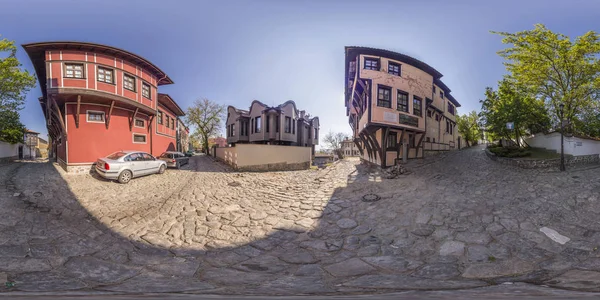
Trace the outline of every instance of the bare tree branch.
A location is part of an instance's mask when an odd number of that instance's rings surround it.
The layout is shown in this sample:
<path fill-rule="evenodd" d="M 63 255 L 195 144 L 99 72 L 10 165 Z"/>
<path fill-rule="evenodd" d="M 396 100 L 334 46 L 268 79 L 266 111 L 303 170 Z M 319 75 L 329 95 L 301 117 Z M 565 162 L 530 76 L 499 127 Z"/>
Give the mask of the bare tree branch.
<path fill-rule="evenodd" d="M 348 139 L 348 135 L 342 132 L 333 133 L 332 131 L 329 131 L 325 136 L 323 140 L 326 146 L 337 154 L 338 154 L 338 157 L 343 158 L 343 154 L 341 150 L 341 145 L 342 141 Z"/>
<path fill-rule="evenodd" d="M 194 134 L 200 141 L 202 148 L 205 153 L 208 153 L 208 139 L 218 134 L 222 127 L 222 122 L 225 118 L 225 107 L 208 99 L 204 98 L 196 100 L 192 106 L 188 108 L 186 116 L 188 123 L 194 125 L 196 130 Z"/>

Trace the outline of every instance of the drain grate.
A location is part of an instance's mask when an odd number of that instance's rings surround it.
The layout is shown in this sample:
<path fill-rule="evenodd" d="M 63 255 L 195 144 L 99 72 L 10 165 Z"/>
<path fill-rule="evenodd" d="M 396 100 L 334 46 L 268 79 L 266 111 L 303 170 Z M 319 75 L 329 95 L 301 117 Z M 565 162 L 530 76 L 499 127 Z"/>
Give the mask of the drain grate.
<path fill-rule="evenodd" d="M 362 197 L 362 201 L 365 202 L 375 202 L 380 200 L 382 198 L 378 195 L 374 194 L 370 193 L 372 194 L 367 194 Z"/>

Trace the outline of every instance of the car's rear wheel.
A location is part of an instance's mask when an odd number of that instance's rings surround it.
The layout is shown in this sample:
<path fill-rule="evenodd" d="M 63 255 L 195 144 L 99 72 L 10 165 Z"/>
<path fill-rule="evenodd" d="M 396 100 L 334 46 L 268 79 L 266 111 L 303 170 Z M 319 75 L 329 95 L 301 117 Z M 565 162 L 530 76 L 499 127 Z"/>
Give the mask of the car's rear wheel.
<path fill-rule="evenodd" d="M 166 168 L 164 164 L 162 165 L 161 165 L 158 172 L 159 174 L 163 174 L 164 173 Z"/>
<path fill-rule="evenodd" d="M 132 178 L 132 172 L 128 170 L 124 170 L 118 177 L 118 182 L 124 184 L 128 183 Z"/>

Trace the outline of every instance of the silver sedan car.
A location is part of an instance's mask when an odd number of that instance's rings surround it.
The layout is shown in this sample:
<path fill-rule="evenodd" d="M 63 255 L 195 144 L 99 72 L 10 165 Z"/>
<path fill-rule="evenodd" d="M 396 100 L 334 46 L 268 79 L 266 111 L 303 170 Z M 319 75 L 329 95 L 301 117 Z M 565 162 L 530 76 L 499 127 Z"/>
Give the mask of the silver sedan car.
<path fill-rule="evenodd" d="M 98 159 L 95 166 L 95 169 L 98 174 L 103 177 L 110 180 L 116 180 L 121 183 L 127 183 L 133 178 L 156 173 L 163 174 L 167 167 L 166 162 L 155 158 L 151 155 L 145 152 L 137 151 L 119 151 L 109 155 L 106 157 Z"/>
<path fill-rule="evenodd" d="M 174 167 L 179 169 L 181 166 L 189 163 L 189 159 L 184 153 L 173 151 L 169 151 L 162 153 L 158 158 L 166 162 L 168 167 Z"/>

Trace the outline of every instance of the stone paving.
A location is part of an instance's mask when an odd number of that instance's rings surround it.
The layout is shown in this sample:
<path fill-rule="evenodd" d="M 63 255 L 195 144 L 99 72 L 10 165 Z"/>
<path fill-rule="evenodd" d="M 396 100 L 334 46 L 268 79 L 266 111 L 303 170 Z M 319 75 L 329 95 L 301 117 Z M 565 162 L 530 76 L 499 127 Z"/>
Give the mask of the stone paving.
<path fill-rule="evenodd" d="M 582 291 L 600 291 L 600 202 L 600 168 L 592 167 L 561 173 L 519 169 L 497 164 L 487 158 L 480 147 L 409 162 L 410 173 L 390 180 L 355 160 L 344 160 L 322 170 L 263 173 L 237 173 L 205 156 L 194 157 L 184 169 L 135 179 L 125 186 L 89 175 L 68 175 L 49 163 L 21 163 L 0 166 L 0 281 L 4 275 L 13 286 L 0 286 L 0 292 L 37 292 L 74 291 L 96 293 L 172 293 L 281 295 L 381 293 L 402 290 L 445 290 L 478 288 L 506 283 L 521 282 Z M 374 203 L 361 201 L 366 194 L 377 194 L 380 199 Z"/>

